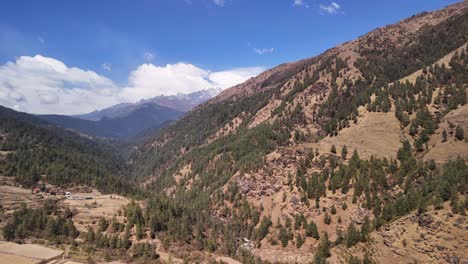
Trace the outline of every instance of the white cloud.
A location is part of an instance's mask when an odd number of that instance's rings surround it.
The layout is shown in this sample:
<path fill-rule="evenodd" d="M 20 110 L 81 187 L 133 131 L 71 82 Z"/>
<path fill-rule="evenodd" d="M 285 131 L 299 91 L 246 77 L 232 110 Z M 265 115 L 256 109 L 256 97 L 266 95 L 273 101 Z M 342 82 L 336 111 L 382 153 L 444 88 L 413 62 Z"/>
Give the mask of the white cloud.
<path fill-rule="evenodd" d="M 254 48 L 254 50 L 253 48 L 254 52 L 260 55 L 261 55 L 274 52 L 274 48 Z"/>
<path fill-rule="evenodd" d="M 262 67 L 247 67 L 245 68 L 240 68 L 217 72 L 210 73 L 209 80 L 213 83 L 215 87 L 219 87 L 224 89 L 231 87 L 235 85 L 243 82 L 250 78 L 255 76 L 266 70 Z"/>
<path fill-rule="evenodd" d="M 224 89 L 233 86 L 261 73 L 264 69 L 260 67 L 241 68 L 217 72 L 212 72 L 187 63 L 178 63 L 176 64 L 168 64 L 164 66 L 158 66 L 151 64 L 144 64 L 138 67 L 137 69 L 130 73 L 128 87 L 123 88 L 120 96 L 124 99 L 133 102 L 146 98 L 150 98 L 159 95 L 171 95 L 179 93 L 189 93 L 210 88 L 217 87 Z"/>
<path fill-rule="evenodd" d="M 104 70 L 109 71 L 109 72 L 112 71 L 111 64 L 105 63 L 104 62 L 101 66 Z"/>
<path fill-rule="evenodd" d="M 309 8 L 309 5 L 302 0 L 294 0 L 293 5 L 294 6 L 304 7 Z"/>
<path fill-rule="evenodd" d="M 0 104 L 23 111 L 37 113 L 59 113 L 68 114 L 91 111 L 103 105 L 111 105 L 118 102 L 113 97 L 108 95 L 116 92 L 118 89 L 110 79 L 103 77 L 92 71 L 88 71 L 73 67 L 68 67 L 60 61 L 53 59 L 37 55 L 33 57 L 25 56 L 20 57 L 14 62 L 8 62 L 0 67 Z"/>
<path fill-rule="evenodd" d="M 320 5 L 320 8 L 321 12 L 327 13 L 330 14 L 337 14 L 338 10 L 342 7 L 338 4 L 339 3 L 333 2 L 331 4 L 327 6 L 325 5 Z"/>
<path fill-rule="evenodd" d="M 215 87 L 226 88 L 233 86 L 255 76 L 265 69 L 261 67 L 239 68 L 223 71 L 213 72 L 188 63 L 179 63 L 160 66 L 149 63 L 141 65 L 129 74 L 127 85 L 119 86 L 109 79 L 92 71 L 69 67 L 59 60 L 37 55 L 33 57 L 25 56 L 18 57 L 15 62 L 8 62 L 0 66 L 0 104 L 21 111 L 40 114 L 78 114 L 108 107 L 121 102 L 134 102 L 144 99 L 148 99 L 158 95 L 171 95 L 179 93 L 188 93 Z"/>
<path fill-rule="evenodd" d="M 219 6 L 224 6 L 225 4 L 225 0 L 213 0 L 214 3 Z"/>

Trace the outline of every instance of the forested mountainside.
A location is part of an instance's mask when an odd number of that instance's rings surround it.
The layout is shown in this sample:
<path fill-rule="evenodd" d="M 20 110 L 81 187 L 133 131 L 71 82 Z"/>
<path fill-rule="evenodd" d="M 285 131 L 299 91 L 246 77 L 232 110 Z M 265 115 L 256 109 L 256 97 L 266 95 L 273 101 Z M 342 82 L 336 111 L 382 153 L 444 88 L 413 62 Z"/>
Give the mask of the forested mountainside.
<path fill-rule="evenodd" d="M 25 187 L 32 187 L 41 179 L 59 186 L 68 186 L 80 184 L 95 186 L 104 191 L 132 194 L 135 190 L 133 185 L 123 177 L 129 168 L 123 157 L 109 144 L 105 144 L 57 127 L 35 116 L 0 107 L 0 175 L 14 176 L 16 181 Z"/>
<path fill-rule="evenodd" d="M 29 187 L 42 177 L 48 182 L 58 185 L 87 184 L 109 192 L 141 195 L 145 200 L 129 201 L 109 218 L 102 209 L 99 217 L 73 222 L 77 215 L 47 202 L 40 208 L 19 207 L 3 228 L 5 239 L 23 241 L 26 237 L 44 238 L 57 243 L 71 243 L 70 252 L 91 257 L 101 254 L 103 259 L 156 261 L 155 249 L 187 263 L 220 263 L 227 257 L 246 263 L 461 263 L 468 262 L 466 239 L 467 180 L 468 176 L 468 106 L 467 102 L 468 72 L 468 2 L 464 1 L 437 11 L 422 13 L 372 32 L 328 50 L 318 56 L 278 66 L 227 90 L 183 116 L 125 154 L 127 160 L 110 144 L 58 128 L 36 117 L 4 108 L 0 108 L 0 175 L 14 176 L 17 182 Z M 66 199 L 61 205 L 76 205 L 78 201 Z M 85 202 L 85 217 L 94 207 Z M 106 197 L 116 203 L 127 198 Z"/>
<path fill-rule="evenodd" d="M 61 127 L 76 130 L 91 136 L 98 137 L 120 139 L 133 139 L 141 133 L 149 129 L 159 129 L 169 122 L 173 121 L 183 114 L 182 112 L 153 103 L 149 102 L 134 107 L 125 115 L 109 118 L 105 117 L 97 121 L 87 120 L 75 117 L 59 115 L 41 115 L 39 117 L 51 123 Z"/>
<path fill-rule="evenodd" d="M 123 103 L 104 109 L 85 114 L 73 116 L 55 115 L 39 115 L 39 117 L 51 123 L 61 127 L 75 130 L 86 134 L 95 137 L 119 139 L 134 141 L 147 135 L 156 134 L 159 130 L 178 118 L 198 105 L 207 101 L 220 92 L 220 89 L 214 88 L 195 92 L 188 94 L 181 94 L 169 96 L 158 96 L 135 103 Z"/>
<path fill-rule="evenodd" d="M 241 258 L 237 249 L 247 247 L 250 253 L 265 260 L 290 262 L 294 255 L 296 261 L 322 263 L 330 256 L 330 248 L 337 252 L 334 257 L 347 259 L 353 246 L 360 242 L 368 243 L 381 228 L 416 210 L 419 215 L 450 200 L 453 213 L 464 215 L 466 189 L 468 146 L 464 133 L 468 127 L 466 97 L 467 79 L 468 5 L 466 1 L 438 11 L 419 14 L 395 24 L 377 29 L 357 39 L 331 49 L 316 57 L 279 66 L 228 90 L 184 116 L 137 150 L 133 155 L 134 175 L 144 180 L 146 189 L 159 191 L 164 202 L 154 200 L 147 209 L 147 217 L 156 217 L 148 223 L 151 230 L 162 231 L 170 241 L 183 241 L 194 248 L 215 251 Z M 445 253 L 435 254 L 429 260 L 441 259 L 447 251 L 466 259 L 452 244 Z M 411 260 L 420 261 L 424 253 L 409 251 L 404 256 Z M 385 252 L 378 247 L 371 258 L 385 262 Z M 253 242 L 251 248 L 245 245 L 242 238 Z M 394 252 L 390 261 L 396 261 L 400 256 Z"/>

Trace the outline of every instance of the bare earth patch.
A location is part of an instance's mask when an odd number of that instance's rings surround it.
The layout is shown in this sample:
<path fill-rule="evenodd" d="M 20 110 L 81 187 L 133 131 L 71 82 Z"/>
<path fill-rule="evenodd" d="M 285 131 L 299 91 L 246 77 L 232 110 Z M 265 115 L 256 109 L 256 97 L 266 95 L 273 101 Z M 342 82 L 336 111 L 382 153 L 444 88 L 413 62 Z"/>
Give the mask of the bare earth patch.
<path fill-rule="evenodd" d="M 7 213 L 11 213 L 15 210 L 19 208 L 22 203 L 24 203 L 30 207 L 35 208 L 40 206 L 42 198 L 33 194 L 32 194 L 31 190 L 26 189 L 18 187 L 7 185 L 0 185 L 0 203 L 6 211 Z"/>
<path fill-rule="evenodd" d="M 62 250 L 51 249 L 43 246 L 31 244 L 18 244 L 10 242 L 6 242 L 0 241 L 0 264 L 21 263 L 39 263 L 43 261 L 54 259 L 59 257 L 63 254 Z"/>

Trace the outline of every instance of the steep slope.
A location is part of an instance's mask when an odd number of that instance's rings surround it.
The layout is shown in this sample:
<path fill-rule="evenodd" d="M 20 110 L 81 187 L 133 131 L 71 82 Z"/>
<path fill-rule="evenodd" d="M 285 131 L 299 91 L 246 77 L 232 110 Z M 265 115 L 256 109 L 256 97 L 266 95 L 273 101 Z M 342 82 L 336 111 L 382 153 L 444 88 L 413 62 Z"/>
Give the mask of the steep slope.
<path fill-rule="evenodd" d="M 154 103 L 148 102 L 149 103 L 140 104 L 132 107 L 130 112 L 128 108 L 124 111 L 126 115 L 121 115 L 111 118 L 104 117 L 97 121 L 92 121 L 73 117 L 58 115 L 41 115 L 39 117 L 53 124 L 66 128 L 73 129 L 92 136 L 108 138 L 117 138 L 124 139 L 132 138 L 148 129 L 158 129 L 169 121 L 175 120 L 183 113 L 166 107 L 164 107 Z"/>
<path fill-rule="evenodd" d="M 468 2 L 464 1 L 438 11 L 422 13 L 392 25 L 377 29 L 357 39 L 338 46 L 310 59 L 280 65 L 222 93 L 164 129 L 161 134 L 140 146 L 134 153 L 135 176 L 145 179 L 144 187 L 170 197 L 170 204 L 183 210 L 172 216 L 193 228 L 191 232 L 181 234 L 170 224 L 160 230 L 167 239 L 177 241 L 181 239 L 191 247 L 214 250 L 242 259 L 241 249 L 264 260 L 306 263 L 322 263 L 330 256 L 329 251 L 333 248 L 331 261 L 360 263 L 352 255 L 393 262 L 401 260 L 395 252 L 387 250 L 363 253 L 363 243 L 374 243 L 371 238 L 384 229 L 395 229 L 393 223 L 413 212 L 435 214 L 433 209 L 449 199 L 452 213 L 464 219 L 468 149 L 464 133 L 466 129 L 466 94 L 468 82 Z M 465 262 L 462 247 L 449 253 Z M 443 257 L 437 253 L 428 260 L 437 261 Z M 415 240 L 415 231 L 407 234 Z"/>
<path fill-rule="evenodd" d="M 203 146 L 228 125 L 240 119 L 243 124 L 236 129 L 244 131 L 251 130 L 260 124 L 269 125 L 280 122 L 283 129 L 306 135 L 308 141 L 315 141 L 324 136 L 335 136 L 342 129 L 359 120 L 359 107 L 366 109 L 369 102 L 376 103 L 367 112 L 389 113 L 395 106 L 395 99 L 384 97 L 391 91 L 378 91 L 380 88 L 411 74 L 426 65 L 434 63 L 445 55 L 465 45 L 467 41 L 466 26 L 466 1 L 439 11 L 419 14 L 394 25 L 375 30 L 354 41 L 348 42 L 330 50 L 319 56 L 301 61 L 281 65 L 241 84 L 224 91 L 218 96 L 199 107 L 166 130 L 163 135 L 144 146 L 141 155 L 145 155 L 157 150 L 170 151 L 173 157 L 183 156 L 190 149 L 197 146 Z M 395 147 L 390 155 L 395 156 Z M 146 175 L 156 168 L 150 168 Z M 393 131 L 400 133 L 399 127 Z M 170 156 L 163 152 L 162 156 Z M 379 154 L 375 151 L 369 154 Z"/>
<path fill-rule="evenodd" d="M 76 134 L 56 127 L 35 116 L 0 107 L 0 175 L 13 176 L 17 182 L 26 187 L 33 186 L 38 180 L 43 179 L 51 183 L 62 186 L 77 184 L 85 184 L 96 186 L 102 190 L 110 192 L 133 193 L 134 189 L 129 181 L 123 179 L 122 174 L 129 168 L 115 149 L 109 145 L 102 142 L 94 141 Z"/>

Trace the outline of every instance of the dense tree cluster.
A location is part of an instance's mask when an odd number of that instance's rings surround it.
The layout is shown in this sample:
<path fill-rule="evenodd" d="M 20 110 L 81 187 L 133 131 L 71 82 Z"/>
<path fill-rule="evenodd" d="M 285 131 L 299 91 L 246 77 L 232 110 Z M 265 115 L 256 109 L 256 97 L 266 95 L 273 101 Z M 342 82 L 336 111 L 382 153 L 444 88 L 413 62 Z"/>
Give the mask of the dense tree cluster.
<path fill-rule="evenodd" d="M 115 150 L 107 144 L 103 144 L 50 125 L 31 115 L 20 113 L 1 107 L 0 112 L 0 130 L 5 136 L 0 141 L 0 150 L 11 151 L 5 158 L 0 160 L 0 175 L 15 176 L 16 181 L 26 187 L 33 186 L 44 174 L 46 180 L 53 184 L 61 186 L 68 186 L 72 184 L 85 184 L 97 187 L 104 191 L 110 192 L 131 193 L 135 191 L 129 183 L 119 175 L 127 169 L 124 160 L 117 155 Z"/>
<path fill-rule="evenodd" d="M 19 209 L 15 211 L 7 223 L 3 228 L 3 236 L 6 241 L 21 241 L 26 238 L 32 237 L 48 239 L 57 243 L 63 243 L 72 241 L 79 234 L 72 221 L 69 211 L 62 212 L 57 206 L 55 201 L 47 200 L 42 208 L 34 209 L 29 208 L 24 204 L 21 205 Z"/>
<path fill-rule="evenodd" d="M 393 82 L 418 70 L 430 65 L 450 52 L 465 44 L 468 40 L 468 36 L 466 33 L 468 30 L 468 15 L 465 11 L 460 14 L 446 20 L 434 27 L 429 27 L 423 30 L 409 46 L 405 45 L 400 47 L 396 46 L 392 47 L 387 47 L 383 50 L 378 48 L 367 48 L 363 47 L 358 51 L 365 57 L 358 60 L 356 64 L 363 74 L 364 78 L 370 82 L 374 81 L 378 82 L 387 83 Z"/>

